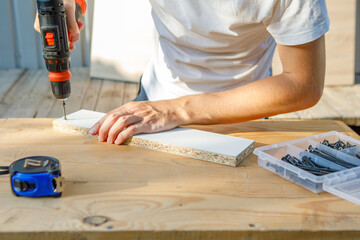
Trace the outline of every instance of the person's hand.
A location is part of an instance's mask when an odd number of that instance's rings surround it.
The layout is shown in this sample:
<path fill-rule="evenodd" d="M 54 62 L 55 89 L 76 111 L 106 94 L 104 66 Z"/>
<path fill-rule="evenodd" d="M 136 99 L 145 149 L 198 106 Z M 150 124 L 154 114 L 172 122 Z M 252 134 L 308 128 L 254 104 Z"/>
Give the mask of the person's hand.
<path fill-rule="evenodd" d="M 170 101 L 156 101 L 154 102 L 146 101 L 144 102 L 130 102 L 108 113 L 89 130 L 90 134 L 95 135 L 99 135 L 98 137 L 99 141 L 106 141 L 109 143 L 122 144 L 127 138 L 140 133 L 146 133 L 157 132 L 174 128 L 185 123 L 174 105 L 172 105 Z"/>
<path fill-rule="evenodd" d="M 84 26 L 84 22 L 82 21 L 77 22 L 75 14 L 76 4 L 74 0 L 64 0 L 64 4 L 66 16 L 67 27 L 70 34 L 70 40 L 69 44 L 70 50 L 74 50 L 76 48 L 74 43 L 79 40 L 80 36 L 80 32 L 83 28 Z M 40 33 L 40 26 L 39 22 L 38 13 L 37 11 L 34 23 L 34 27 L 36 31 Z"/>

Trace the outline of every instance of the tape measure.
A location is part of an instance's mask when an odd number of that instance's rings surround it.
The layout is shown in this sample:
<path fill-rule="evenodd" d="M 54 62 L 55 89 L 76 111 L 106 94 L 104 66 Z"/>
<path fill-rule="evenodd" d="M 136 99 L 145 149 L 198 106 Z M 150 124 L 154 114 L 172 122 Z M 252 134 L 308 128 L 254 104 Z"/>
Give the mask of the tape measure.
<path fill-rule="evenodd" d="M 60 197 L 62 193 L 64 186 L 64 179 L 61 175 L 60 162 L 55 158 L 47 156 L 32 156 L 30 157 L 23 158 L 14 162 L 9 166 L 0 166 L 0 170 L 1 169 L 5 170 L 0 172 L 0 175 L 10 174 L 10 179 L 12 192 L 17 196 L 32 197 L 44 197 L 49 196 L 56 197 Z"/>

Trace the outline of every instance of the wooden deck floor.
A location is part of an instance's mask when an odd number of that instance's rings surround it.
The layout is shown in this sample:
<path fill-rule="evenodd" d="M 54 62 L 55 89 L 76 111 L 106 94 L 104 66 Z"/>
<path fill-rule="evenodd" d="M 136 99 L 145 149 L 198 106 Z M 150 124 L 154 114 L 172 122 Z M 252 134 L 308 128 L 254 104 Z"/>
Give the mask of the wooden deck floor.
<path fill-rule="evenodd" d="M 0 70 L 0 118 L 57 118 L 62 116 L 62 105 L 52 94 L 46 70 L 23 70 L 18 69 L 14 70 Z M 107 112 L 135 98 L 138 90 L 138 84 L 96 79 L 89 79 L 89 68 L 79 68 L 77 69 L 72 69 L 72 92 L 70 97 L 66 104 L 67 112 L 70 113 L 82 109 L 86 109 L 104 112 Z"/>
<path fill-rule="evenodd" d="M 49 84 L 46 70 L 32 70 L 14 69 L 12 70 L 0 70 L 0 118 L 55 118 L 63 116 L 60 102 L 54 99 Z M 95 79 L 89 79 L 89 68 L 80 68 L 76 69 L 72 69 L 72 94 L 67 103 L 67 111 L 70 113 L 80 109 L 86 109 L 104 112 L 107 112 L 135 98 L 137 93 L 138 84 Z M 271 118 L 300 119 L 333 119 L 342 120 L 347 124 L 353 126 L 360 126 L 360 85 L 348 86 L 326 87 L 323 96 L 318 104 L 312 108 L 302 111 L 286 114 L 279 115 Z"/>

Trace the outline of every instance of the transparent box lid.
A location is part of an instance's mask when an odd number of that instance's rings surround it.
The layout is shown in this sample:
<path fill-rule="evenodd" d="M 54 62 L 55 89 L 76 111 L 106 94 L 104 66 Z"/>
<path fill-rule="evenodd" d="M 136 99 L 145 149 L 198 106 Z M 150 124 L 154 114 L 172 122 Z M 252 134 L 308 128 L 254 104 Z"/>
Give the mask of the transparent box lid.
<path fill-rule="evenodd" d="M 338 172 L 337 171 L 337 175 L 332 174 L 325 178 L 323 185 L 324 191 L 328 192 L 346 200 L 350 201 L 360 206 L 360 167 L 354 168 Z"/>

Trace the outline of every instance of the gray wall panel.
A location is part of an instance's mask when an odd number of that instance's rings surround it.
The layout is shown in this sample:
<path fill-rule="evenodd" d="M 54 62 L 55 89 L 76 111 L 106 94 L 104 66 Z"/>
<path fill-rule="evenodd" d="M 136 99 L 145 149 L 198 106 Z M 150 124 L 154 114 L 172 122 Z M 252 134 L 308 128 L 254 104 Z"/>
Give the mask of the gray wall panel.
<path fill-rule="evenodd" d="M 36 6 L 35 1 L 13 0 L 13 12 L 17 42 L 16 53 L 18 66 L 16 67 L 22 68 L 37 69 L 40 67 L 38 59 L 41 57 L 39 53 L 39 43 L 37 38 L 38 33 L 34 30 L 33 25 L 34 18 L 35 14 L 35 10 Z"/>
<path fill-rule="evenodd" d="M 16 66 L 15 46 L 16 44 L 14 40 L 14 34 L 15 36 L 14 30 L 12 14 L 12 7 L 11 0 L 0 0 L 0 35 L 1 33 L 0 42 L 0 68 L 15 68 Z"/>

